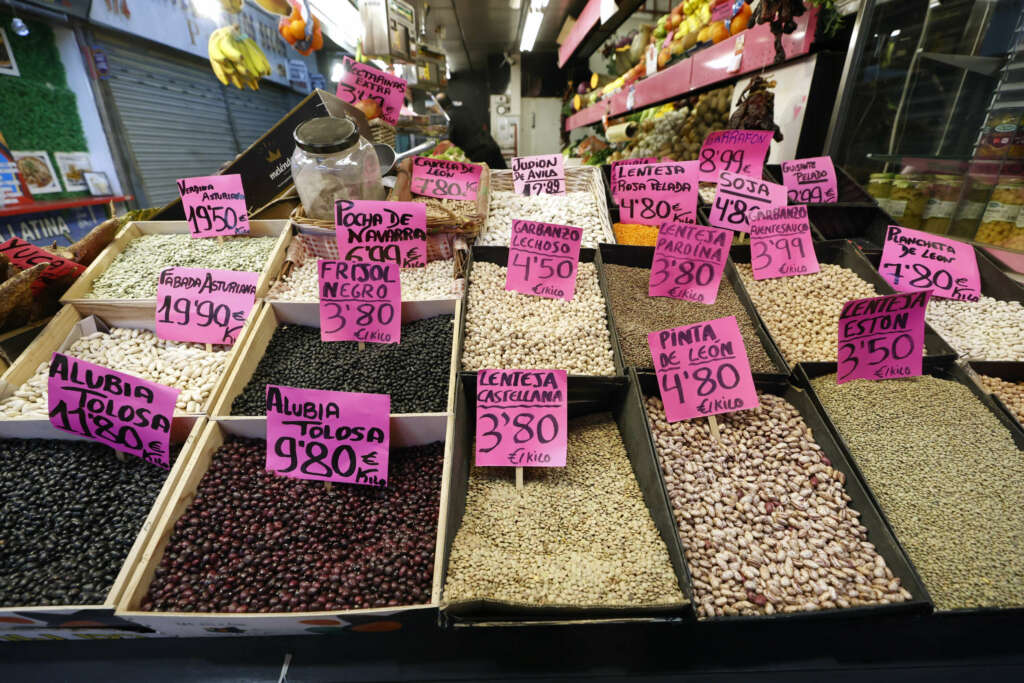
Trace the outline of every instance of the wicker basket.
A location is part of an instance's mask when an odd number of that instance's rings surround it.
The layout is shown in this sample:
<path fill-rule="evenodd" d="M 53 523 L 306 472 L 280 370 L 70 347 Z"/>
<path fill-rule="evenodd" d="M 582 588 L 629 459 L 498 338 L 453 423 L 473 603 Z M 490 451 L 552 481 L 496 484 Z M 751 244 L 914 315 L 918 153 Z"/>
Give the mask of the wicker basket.
<path fill-rule="evenodd" d="M 369 122 L 372 140 L 372 142 L 386 144 L 394 148 L 396 140 L 396 132 L 395 128 L 386 122 L 380 119 L 375 119 Z"/>
<path fill-rule="evenodd" d="M 453 235 L 459 235 L 469 238 L 478 235 L 486 220 L 489 201 L 492 172 L 486 164 L 480 164 L 482 169 L 476 201 L 446 200 L 424 197 L 413 197 L 410 188 L 412 159 L 405 159 L 398 166 L 396 184 L 388 198 L 394 201 L 420 201 L 427 206 L 427 227 L 430 234 L 443 233 Z M 462 209 L 457 212 L 454 208 Z"/>

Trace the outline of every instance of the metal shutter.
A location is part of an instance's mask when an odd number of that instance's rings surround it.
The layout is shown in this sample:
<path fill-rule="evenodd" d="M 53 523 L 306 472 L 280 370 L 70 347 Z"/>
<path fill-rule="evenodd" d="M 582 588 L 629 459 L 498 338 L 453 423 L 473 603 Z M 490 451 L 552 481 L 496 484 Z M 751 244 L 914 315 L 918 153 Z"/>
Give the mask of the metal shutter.
<path fill-rule="evenodd" d="M 290 111 L 302 99 L 302 95 L 263 80 L 258 91 L 247 90 L 241 91 L 233 87 L 225 88 L 230 109 L 241 152 L 246 149 L 254 142 L 262 136 Z"/>

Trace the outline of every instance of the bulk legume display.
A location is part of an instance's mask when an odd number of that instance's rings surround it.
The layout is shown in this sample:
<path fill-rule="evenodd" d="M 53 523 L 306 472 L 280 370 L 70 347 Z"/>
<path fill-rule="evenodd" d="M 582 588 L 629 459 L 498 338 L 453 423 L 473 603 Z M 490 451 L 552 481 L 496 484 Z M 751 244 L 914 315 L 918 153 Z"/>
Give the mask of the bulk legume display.
<path fill-rule="evenodd" d="M 712 441 L 706 420 L 687 420 L 668 424 L 660 398 L 646 399 L 648 418 L 693 581 L 696 606 L 699 617 L 772 614 L 901 602 L 912 598 L 873 546 L 844 488 L 845 474 L 833 468 L 797 409 L 780 396 L 759 392 L 759 408 L 719 415 L 721 442 Z"/>
<path fill-rule="evenodd" d="M 1016 417 L 1018 421 L 1024 423 L 1024 382 L 1013 382 L 986 375 L 978 374 L 979 378 L 987 390 L 999 397 L 1002 401 Z"/>
<path fill-rule="evenodd" d="M 147 611 L 225 612 L 290 612 L 336 610 L 422 604 L 430 602 L 444 446 L 441 442 L 391 450 L 387 488 L 341 485 L 328 492 L 320 483 L 278 476 L 265 470 L 266 442 L 232 437 L 215 452 L 188 508 L 178 520 L 141 608 Z"/>
<path fill-rule="evenodd" d="M 403 301 L 412 301 L 457 298 L 455 290 L 456 283 L 453 277 L 454 262 L 450 260 L 436 260 L 427 263 L 424 268 L 405 268 L 400 270 L 401 296 Z M 312 302 L 318 301 L 318 259 L 308 259 L 300 266 L 295 267 L 288 276 L 276 283 L 268 293 L 267 299 L 283 301 Z"/>
<path fill-rule="evenodd" d="M 614 223 L 613 226 L 613 231 L 617 244 L 644 246 L 656 246 L 659 227 L 637 224 Z"/>
<path fill-rule="evenodd" d="M 563 196 L 541 194 L 528 197 L 507 191 L 492 191 L 489 211 L 483 232 L 476 241 L 476 245 L 493 246 L 509 246 L 512 220 L 516 219 L 575 226 L 583 231 L 581 245 L 585 248 L 596 248 L 600 242 L 613 242 L 613 238 L 604 222 L 593 194 L 589 192 L 568 192 Z"/>
<path fill-rule="evenodd" d="M 973 360 L 1003 360 L 1024 361 L 1024 305 L 1017 301 L 1004 301 L 983 295 L 978 302 L 959 301 L 933 298 L 929 302 L 925 318 L 944 339 L 962 355 Z"/>
<path fill-rule="evenodd" d="M 1016 447 L 1010 433 L 966 385 L 929 376 L 879 381 L 856 380 L 837 386 L 835 374 L 812 379 L 812 386 L 844 440 L 925 584 L 938 609 L 1021 606 L 1024 602 L 1024 490 L 1017 484 L 1024 480 L 1024 454 Z"/>
<path fill-rule="evenodd" d="M 570 420 L 566 468 L 532 468 L 527 471 L 524 489 L 517 492 L 511 468 L 471 467 L 464 516 L 451 549 L 443 598 L 450 603 L 484 598 L 528 605 L 613 606 L 644 606 L 685 604 L 665 547 L 647 510 L 617 427 L 610 414 L 600 413 Z"/>

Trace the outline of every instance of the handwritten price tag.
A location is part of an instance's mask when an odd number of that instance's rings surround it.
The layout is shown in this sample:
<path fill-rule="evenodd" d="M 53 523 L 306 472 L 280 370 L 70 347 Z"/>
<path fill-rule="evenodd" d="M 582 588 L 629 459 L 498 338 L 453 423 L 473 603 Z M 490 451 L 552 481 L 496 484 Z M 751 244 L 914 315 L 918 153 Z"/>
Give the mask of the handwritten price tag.
<path fill-rule="evenodd" d="M 319 310 L 322 341 L 352 341 L 386 343 L 400 343 L 401 323 L 401 286 L 398 266 L 392 263 L 376 264 L 334 260 L 319 260 L 318 265 Z"/>
<path fill-rule="evenodd" d="M 249 223 L 241 175 L 233 174 L 179 179 L 177 183 L 183 206 L 190 229 L 190 235 L 194 238 L 219 237 L 223 236 L 249 233 Z"/>
<path fill-rule="evenodd" d="M 813 203 L 833 203 L 838 201 L 837 178 L 833 163 L 830 156 L 816 157 L 782 162 L 783 183 L 787 189 L 789 202 L 802 204 Z"/>
<path fill-rule="evenodd" d="M 806 206 L 796 205 L 753 210 L 750 215 L 751 264 L 755 280 L 817 273 L 821 269 L 813 246 Z"/>
<path fill-rule="evenodd" d="M 973 246 L 959 241 L 891 224 L 887 229 L 879 270 L 884 278 L 898 291 L 907 292 L 927 290 L 937 297 L 976 302 L 981 298 L 981 283 L 976 253 Z"/>
<path fill-rule="evenodd" d="M 505 289 L 531 295 L 568 300 L 572 300 L 574 296 L 582 234 L 582 230 L 576 227 L 519 220 L 512 220 L 509 255 Z"/>
<path fill-rule="evenodd" d="M 567 373 L 563 370 L 481 370 L 477 375 L 476 432 L 476 466 L 565 467 L 567 452 Z"/>
<path fill-rule="evenodd" d="M 444 199 L 454 199 L 468 201 L 476 201 L 478 194 L 479 184 L 482 173 L 482 167 L 476 164 L 414 156 L 411 183 L 411 191 L 418 195 Z"/>
<path fill-rule="evenodd" d="M 170 468 L 169 451 L 171 425 L 179 390 L 56 352 L 51 359 L 48 381 L 48 409 L 50 423 L 59 430 L 83 436 L 166 469 Z"/>
<path fill-rule="evenodd" d="M 84 271 L 85 267 L 73 261 L 60 257 L 18 237 L 13 237 L 0 245 L 0 253 L 4 254 L 10 262 L 23 270 L 29 269 L 41 263 L 48 263 L 48 266 L 32 284 L 32 293 L 39 294 L 51 283 L 66 277 L 75 278 Z"/>
<path fill-rule="evenodd" d="M 884 379 L 921 375 L 924 345 L 925 313 L 930 292 L 905 293 L 848 301 L 841 312 L 838 327 L 838 345 L 837 384 L 854 379 Z"/>
<path fill-rule="evenodd" d="M 696 223 L 697 191 L 697 162 L 682 162 L 656 163 L 626 167 L 621 170 L 618 182 L 622 222 L 659 226 L 665 223 Z"/>
<path fill-rule="evenodd" d="M 513 157 L 512 162 L 514 189 L 516 193 L 528 196 L 542 194 L 564 195 L 566 191 L 564 164 L 562 154 L 556 154 L 532 156 L 528 157 Z"/>
<path fill-rule="evenodd" d="M 342 200 L 335 203 L 336 236 L 340 257 L 344 260 L 384 263 L 389 262 L 404 268 L 413 267 L 422 267 L 426 265 L 426 207 L 424 203 L 409 202 L 357 200 Z"/>
<path fill-rule="evenodd" d="M 730 316 L 705 322 L 648 333 L 648 339 L 667 420 L 671 422 L 698 417 L 755 408 L 759 403 L 744 343 L 735 316 Z"/>
<path fill-rule="evenodd" d="M 400 111 L 403 105 L 407 84 L 405 80 L 384 72 L 371 66 L 357 62 L 346 56 L 343 60 L 343 75 L 336 92 L 337 97 L 352 105 L 367 99 L 376 101 L 380 107 L 380 118 L 394 126 L 398 121 Z"/>
<path fill-rule="evenodd" d="M 618 188 L 618 182 L 623 168 L 629 166 L 640 165 L 650 163 L 657 163 L 659 159 L 652 157 L 648 158 L 638 158 L 615 161 L 611 163 L 610 174 L 610 191 L 614 202 L 618 204 L 619 195 Z"/>
<path fill-rule="evenodd" d="M 731 231 L 717 228 L 692 224 L 670 224 L 663 225 L 659 231 L 655 248 L 649 282 L 649 296 L 663 296 L 709 304 L 715 303 L 733 235 Z"/>
<path fill-rule="evenodd" d="M 177 341 L 233 345 L 254 305 L 259 273 L 191 268 L 168 268 L 161 272 L 158 282 L 155 332 L 159 338 Z"/>
<path fill-rule="evenodd" d="M 716 183 L 723 171 L 757 177 L 762 176 L 764 164 L 772 137 L 772 131 L 747 130 L 723 130 L 709 133 L 702 144 L 699 154 L 699 181 Z"/>
<path fill-rule="evenodd" d="M 764 209 L 773 206 L 785 206 L 787 202 L 786 190 L 784 186 L 747 176 L 723 172 L 717 184 L 715 198 L 709 214 L 709 221 L 712 225 L 732 230 L 749 231 L 749 212 L 756 208 Z"/>
<path fill-rule="evenodd" d="M 386 487 L 388 480 L 390 421 L 390 395 L 304 389 L 275 385 L 266 385 L 266 470 L 291 478 Z"/>

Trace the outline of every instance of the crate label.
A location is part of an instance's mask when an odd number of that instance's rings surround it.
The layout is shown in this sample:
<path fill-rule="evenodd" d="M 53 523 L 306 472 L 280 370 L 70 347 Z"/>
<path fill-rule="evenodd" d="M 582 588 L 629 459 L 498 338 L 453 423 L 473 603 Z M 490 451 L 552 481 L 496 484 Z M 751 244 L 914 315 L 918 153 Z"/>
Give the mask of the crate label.
<path fill-rule="evenodd" d="M 565 370 L 549 369 L 533 370 L 482 370 L 477 373 L 475 443 L 476 441 L 476 466 L 557 467 L 565 467 L 567 452 L 567 374 Z"/>
<path fill-rule="evenodd" d="M 418 195 L 436 198 L 469 201 L 477 201 L 479 186 L 483 168 L 478 164 L 418 156 L 414 156 L 411 183 L 411 192 Z"/>
<path fill-rule="evenodd" d="M 566 183 L 563 156 L 559 153 L 554 154 L 523 157 L 513 157 L 512 162 L 513 181 L 515 193 L 528 196 L 542 194 L 565 195 L 566 191 Z"/>
<path fill-rule="evenodd" d="M 155 331 L 159 338 L 187 342 L 233 345 L 242 329 L 255 303 L 256 289 L 260 274 L 255 272 L 172 267 L 161 272 L 158 280 Z"/>
<path fill-rule="evenodd" d="M 425 266 L 427 261 L 426 232 L 426 204 L 415 202 L 360 200 L 340 200 L 335 203 L 336 237 L 340 258 L 344 260 L 382 263 L 391 262 L 402 268 Z"/>
<path fill-rule="evenodd" d="M 391 125 L 397 124 L 404 101 L 407 85 L 407 81 L 366 64 L 359 63 L 346 56 L 343 60 L 343 74 L 336 91 L 336 96 L 352 106 L 363 100 L 370 99 L 375 100 L 380 107 L 380 118 Z"/>
<path fill-rule="evenodd" d="M 772 131 L 749 130 L 723 130 L 709 133 L 703 141 L 699 154 L 699 181 L 716 183 L 723 171 L 757 177 L 761 176 L 773 133 Z"/>
<path fill-rule="evenodd" d="M 976 302 L 981 298 L 981 282 L 976 252 L 973 246 L 956 240 L 895 225 L 888 225 L 879 267 L 880 273 L 893 288 L 902 292 L 929 290 L 933 296 L 957 300 Z"/>
<path fill-rule="evenodd" d="M 319 315 L 322 341 L 351 341 L 400 344 L 401 324 L 401 295 L 400 270 L 395 263 L 367 263 L 327 259 L 318 261 Z"/>
<path fill-rule="evenodd" d="M 856 379 L 885 379 L 922 375 L 926 308 L 931 292 L 923 292 L 903 293 L 849 301 L 844 304 L 838 324 L 837 384 Z"/>
<path fill-rule="evenodd" d="M 759 403 L 744 343 L 735 316 L 727 317 L 648 333 L 648 340 L 655 366 L 657 380 L 667 420 L 673 422 L 686 419 L 755 408 Z"/>
<path fill-rule="evenodd" d="M 582 234 L 582 230 L 578 227 L 519 220 L 512 220 L 505 290 L 555 299 L 572 300 L 574 296 Z"/>
<path fill-rule="evenodd" d="M 13 237 L 0 245 L 0 253 L 4 254 L 11 263 L 23 270 L 27 270 L 41 263 L 48 263 L 48 266 L 32 284 L 32 292 L 38 295 L 51 283 L 59 279 L 71 276 L 76 277 L 85 271 L 86 267 L 72 260 L 61 257 L 18 237 Z"/>
<path fill-rule="evenodd" d="M 618 186 L 618 181 L 624 168 L 628 166 L 639 165 L 650 163 L 657 163 L 659 159 L 652 157 L 647 157 L 643 158 L 634 158 L 611 162 L 609 179 L 610 191 L 614 203 L 618 204 L 619 193 Z"/>
<path fill-rule="evenodd" d="M 658 234 L 651 267 L 648 296 L 663 296 L 692 301 L 709 305 L 715 302 L 733 238 L 732 231 L 703 225 L 670 223 L 662 226 Z"/>
<path fill-rule="evenodd" d="M 178 179 L 177 183 L 191 237 L 196 238 L 219 237 L 250 233 L 250 228 L 242 180 L 240 174 L 232 174 Z"/>
<path fill-rule="evenodd" d="M 751 212 L 749 225 L 750 233 L 751 263 L 754 279 L 759 280 L 798 275 L 805 275 L 819 272 L 820 267 L 814 248 L 805 205 L 794 205 L 755 209 Z"/>
<path fill-rule="evenodd" d="M 752 209 L 758 208 L 762 209 L 774 206 L 785 206 L 787 202 L 786 187 L 756 178 L 727 172 L 721 174 L 717 184 L 715 198 L 709 213 L 709 223 L 714 226 L 745 232 L 749 231 L 749 214 Z"/>
<path fill-rule="evenodd" d="M 620 221 L 626 223 L 659 226 L 665 223 L 696 223 L 696 216 L 698 180 L 697 161 L 683 162 L 653 163 L 622 168 L 617 182 L 619 191 Z"/>
<path fill-rule="evenodd" d="M 291 478 L 387 487 L 388 475 L 391 400 L 389 395 L 306 389 L 273 385 L 266 385 L 266 470 Z"/>
<path fill-rule="evenodd" d="M 49 421 L 57 429 L 82 436 L 166 469 L 170 467 L 169 452 L 171 425 L 179 390 L 54 351 L 51 358 L 47 388 Z"/>
<path fill-rule="evenodd" d="M 837 176 L 830 155 L 782 162 L 783 183 L 787 190 L 789 203 L 802 204 L 834 203 L 838 201 Z"/>

